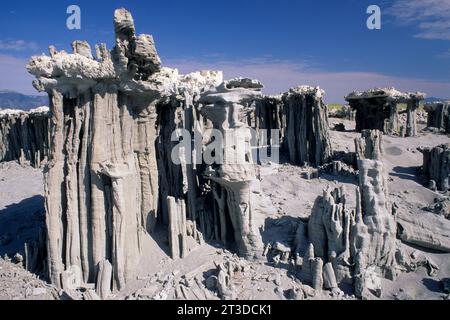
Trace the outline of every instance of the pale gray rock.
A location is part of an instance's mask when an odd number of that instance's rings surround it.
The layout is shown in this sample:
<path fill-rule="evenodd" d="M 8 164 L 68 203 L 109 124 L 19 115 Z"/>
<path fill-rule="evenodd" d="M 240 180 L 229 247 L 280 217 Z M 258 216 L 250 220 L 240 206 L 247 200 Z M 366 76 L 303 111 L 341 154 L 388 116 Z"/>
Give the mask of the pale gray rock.
<path fill-rule="evenodd" d="M 321 291 L 323 288 L 323 260 L 320 258 L 314 258 L 311 262 L 312 281 L 313 287 L 316 291 Z"/>
<path fill-rule="evenodd" d="M 432 128 L 436 128 L 445 133 L 450 133 L 450 102 L 436 102 L 438 103 L 425 104 L 424 108 L 428 115 L 427 122 L 427 127 Z"/>
<path fill-rule="evenodd" d="M 336 118 L 354 121 L 356 116 L 356 110 L 354 110 L 348 105 L 344 105 L 340 108 L 334 109 L 328 111 L 328 116 L 331 118 Z"/>
<path fill-rule="evenodd" d="M 50 118 L 49 109 L 46 107 L 41 107 L 27 112 L 19 110 L 0 110 L 0 162 L 17 161 L 22 165 L 30 164 L 34 167 L 38 168 L 46 164 L 49 153 L 49 136 Z"/>
<path fill-rule="evenodd" d="M 185 258 L 189 251 L 187 239 L 186 212 L 186 206 L 184 200 L 177 200 L 172 197 L 168 197 L 169 221 L 169 242 L 171 253 L 173 259 Z"/>
<path fill-rule="evenodd" d="M 435 198 L 433 204 L 429 205 L 424 208 L 425 210 L 439 215 L 444 217 L 445 218 L 450 220 L 450 196 L 442 196 L 444 197 Z"/>
<path fill-rule="evenodd" d="M 257 82 L 244 79 L 235 79 L 225 82 L 220 86 L 203 94 L 199 102 L 204 105 L 201 110 L 202 115 L 211 121 L 215 129 L 221 130 L 223 137 L 233 137 L 230 141 L 224 140 L 223 146 L 224 150 L 224 159 L 223 164 L 219 164 L 216 172 L 207 177 L 216 184 L 215 188 L 216 202 L 225 204 L 218 207 L 227 206 L 227 211 L 231 220 L 234 237 L 240 255 L 250 258 L 256 258 L 261 256 L 264 249 L 257 223 L 259 219 L 258 214 L 251 206 L 251 182 L 257 178 L 256 165 L 253 159 L 250 147 L 242 149 L 243 145 L 248 145 L 251 138 L 251 134 L 248 126 L 239 120 L 239 111 L 245 102 L 261 95 L 260 91 L 262 86 Z M 226 226 L 226 220 L 220 220 L 222 231 Z M 223 211 L 221 211 L 221 219 L 223 216 Z M 221 197 L 226 195 L 225 200 Z"/>
<path fill-rule="evenodd" d="M 356 130 L 360 132 L 363 130 L 379 130 L 387 134 L 395 134 L 399 135 L 401 124 L 399 120 L 399 104 L 403 103 L 407 105 L 407 112 L 406 122 L 402 125 L 405 129 L 406 136 L 411 137 L 417 135 L 417 125 L 416 112 L 419 106 L 420 101 L 424 99 L 426 95 L 420 92 L 413 93 L 409 92 L 404 93 L 399 91 L 394 88 L 386 88 L 382 89 L 377 88 L 361 92 L 356 91 L 349 94 L 346 98 L 351 108 L 356 110 Z"/>
<path fill-rule="evenodd" d="M 22 255 L 20 253 L 16 253 L 13 258 L 14 263 L 19 264 L 23 264 L 24 259 Z"/>
<path fill-rule="evenodd" d="M 308 236 L 308 224 L 302 221 L 301 220 L 298 224 L 296 233 L 294 241 L 295 248 L 294 253 L 297 257 L 303 257 L 305 254 L 308 248 L 309 241 Z"/>
<path fill-rule="evenodd" d="M 338 286 L 335 274 L 332 263 L 326 263 L 323 269 L 323 277 L 324 285 L 325 289 L 330 289 L 330 290 L 338 288 Z"/>
<path fill-rule="evenodd" d="M 361 270 L 361 278 L 355 278 L 359 280 L 355 282 L 355 288 L 358 294 L 361 298 L 365 299 L 369 299 L 373 295 L 381 299 L 383 293 L 381 280 L 380 273 L 376 266 L 372 265 L 366 269 Z"/>
<path fill-rule="evenodd" d="M 450 143 L 430 148 L 419 148 L 423 155 L 423 172 L 425 179 L 429 181 L 431 187 L 433 187 L 429 189 L 435 188 L 440 191 L 446 191 L 450 190 Z"/>
<path fill-rule="evenodd" d="M 354 213 L 346 209 L 346 202 L 344 194 L 343 187 L 332 190 L 331 188 L 324 189 L 321 206 L 317 210 L 313 212 L 308 225 L 308 231 L 309 239 L 314 246 L 314 250 L 315 256 L 321 257 L 326 263 L 331 262 L 338 282 L 351 282 L 352 276 L 350 267 L 352 263 L 351 254 L 351 232 L 355 224 L 355 220 Z"/>
<path fill-rule="evenodd" d="M 83 294 L 83 300 L 88 301 L 97 301 L 102 300 L 100 296 L 94 291 L 90 289 L 87 289 Z"/>
<path fill-rule="evenodd" d="M 289 253 L 291 252 L 291 248 L 285 244 L 280 242 L 277 242 L 273 245 L 273 249 L 279 251 L 283 253 Z"/>
<path fill-rule="evenodd" d="M 233 281 L 234 273 L 237 267 L 234 262 L 229 260 L 224 263 L 217 266 L 217 273 L 218 271 L 217 280 L 217 289 L 219 297 L 223 300 L 234 300 L 236 295 L 234 286 Z"/>
<path fill-rule="evenodd" d="M 318 87 L 301 86 L 292 89 L 283 95 L 284 107 L 284 114 L 286 123 L 285 136 L 284 140 L 289 154 L 291 163 L 300 165 L 307 164 L 318 166 L 328 161 L 332 154 L 332 149 L 330 141 L 327 109 L 322 100 L 325 92 Z"/>
<path fill-rule="evenodd" d="M 378 131 L 366 131 L 362 132 L 362 138 L 355 141 L 359 172 L 359 186 L 356 190 L 356 211 L 351 211 L 346 208 L 347 201 L 345 196 L 346 192 L 342 187 L 334 189 L 329 188 L 325 190 L 309 220 L 308 229 L 308 237 L 314 252 L 306 255 L 303 262 L 305 269 L 315 272 L 309 263 L 305 265 L 306 261 L 310 261 L 311 256 L 323 259 L 324 269 L 323 275 L 326 279 L 326 287 L 336 287 L 342 283 L 354 283 L 356 295 L 361 298 L 367 298 L 371 294 L 380 295 L 380 278 L 395 279 L 397 270 L 396 259 L 396 223 L 388 195 L 386 176 L 383 165 L 382 133 Z M 318 283 L 313 287 L 318 291 Z"/>
<path fill-rule="evenodd" d="M 383 153 L 381 132 L 377 130 L 367 130 L 362 132 L 362 138 L 355 141 L 358 161 L 359 175 L 359 190 L 357 194 L 357 204 L 355 224 L 352 231 L 352 255 L 355 259 L 355 284 L 357 296 L 364 296 L 366 291 L 365 286 L 376 278 L 375 274 L 393 280 L 396 276 L 396 262 L 395 258 L 396 248 L 396 234 L 397 230 L 395 218 L 392 213 L 392 207 L 389 200 L 386 175 L 382 159 Z M 368 275 L 371 279 L 363 279 Z"/>
<path fill-rule="evenodd" d="M 108 298 L 111 294 L 111 286 L 113 277 L 113 271 L 111 263 L 107 260 L 100 262 L 98 266 L 99 271 L 98 272 L 96 286 L 96 293 L 100 298 L 104 300 Z"/>
<path fill-rule="evenodd" d="M 81 55 L 89 59 L 93 59 L 92 51 L 90 45 L 85 41 L 74 41 L 72 44 L 73 53 Z"/>
<path fill-rule="evenodd" d="M 89 55 L 89 45 L 84 42 L 74 42 L 74 54 L 52 50 L 51 56 L 38 56 L 31 58 L 27 70 L 36 77 L 35 86 L 38 90 L 48 92 L 50 99 L 50 112 L 48 164 L 45 174 L 45 196 L 48 251 L 48 272 L 51 283 L 58 287 L 62 287 L 61 275 L 66 272 L 66 267 L 71 266 L 82 271 L 82 283 L 93 283 L 97 277 L 99 263 L 110 259 L 113 270 L 113 290 L 121 290 L 134 275 L 142 250 L 141 245 L 143 237 L 154 230 L 160 216 L 160 223 L 168 224 L 169 216 L 168 206 L 161 200 L 174 195 L 177 199 L 187 198 L 187 212 L 192 221 L 196 222 L 196 186 L 191 185 L 188 197 L 187 184 L 195 181 L 192 175 L 194 168 L 185 168 L 172 175 L 175 165 L 166 166 L 161 159 L 171 154 L 165 153 L 164 128 L 170 129 L 177 119 L 183 119 L 182 125 L 191 130 L 204 119 L 193 119 L 194 110 L 194 96 L 222 83 L 221 72 L 207 71 L 181 75 L 175 69 L 161 68 L 151 36 L 136 36 L 132 15 L 124 9 L 115 12 L 116 48 L 111 52 L 107 51 L 105 45 L 96 46 L 97 61 Z M 179 108 L 176 113 L 157 109 L 176 102 Z M 200 237 L 197 232 L 193 236 Z M 179 113 L 185 114 L 180 118 Z"/>
<path fill-rule="evenodd" d="M 303 258 L 303 262 L 301 272 L 301 279 L 307 282 L 308 283 L 312 283 L 313 281 L 313 277 L 312 262 L 315 258 L 314 250 L 314 246 L 311 242 L 307 249 Z"/>
<path fill-rule="evenodd" d="M 61 289 L 68 292 L 75 292 L 82 287 L 82 279 L 81 270 L 75 266 L 71 266 L 67 268 L 66 269 L 66 270 L 61 273 L 60 277 L 61 285 Z M 75 294 L 78 295 L 78 293 Z"/>
<path fill-rule="evenodd" d="M 299 165 L 308 164 L 315 166 L 321 165 L 327 162 L 330 158 L 332 154 L 332 149 L 329 135 L 327 107 L 323 102 L 324 91 L 318 87 L 303 86 L 299 86 L 290 89 L 289 91 L 276 96 L 265 96 L 255 99 L 254 103 L 249 103 L 242 109 L 240 117 L 241 121 L 246 123 L 253 128 L 259 133 L 263 130 L 267 130 L 267 141 L 260 141 L 261 145 L 268 145 L 273 149 L 286 151 L 289 155 L 290 163 Z M 279 145 L 272 135 L 272 130 L 278 130 Z"/>
<path fill-rule="evenodd" d="M 450 252 L 450 221 L 441 216 L 426 212 L 418 214 L 413 214 L 406 212 L 397 212 L 397 222 L 399 226 L 399 236 L 402 241 L 423 247 L 444 252 Z"/>

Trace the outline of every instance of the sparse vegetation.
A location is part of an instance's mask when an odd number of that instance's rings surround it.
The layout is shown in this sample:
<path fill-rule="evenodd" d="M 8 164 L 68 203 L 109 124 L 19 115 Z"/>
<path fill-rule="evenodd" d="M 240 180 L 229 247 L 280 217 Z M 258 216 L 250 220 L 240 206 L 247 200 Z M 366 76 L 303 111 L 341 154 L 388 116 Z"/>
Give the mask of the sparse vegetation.
<path fill-rule="evenodd" d="M 342 109 L 343 105 L 342 104 L 332 103 L 333 104 L 328 104 L 328 110 L 330 111 L 334 110 L 338 110 Z"/>

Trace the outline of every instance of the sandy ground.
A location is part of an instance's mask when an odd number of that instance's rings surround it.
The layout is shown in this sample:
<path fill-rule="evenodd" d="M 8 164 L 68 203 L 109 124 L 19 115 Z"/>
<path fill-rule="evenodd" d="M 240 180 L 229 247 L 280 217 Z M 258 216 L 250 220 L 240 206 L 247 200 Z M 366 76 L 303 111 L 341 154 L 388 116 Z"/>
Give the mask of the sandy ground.
<path fill-rule="evenodd" d="M 130 282 L 125 290 L 110 299 L 172 299 L 178 297 L 182 286 L 187 299 L 218 299 L 216 292 L 206 289 L 206 279 L 213 275 L 217 264 L 230 260 L 239 264 L 241 269 L 233 280 L 237 298 L 241 300 L 256 299 L 282 299 L 293 298 L 292 292 L 303 288 L 303 297 L 314 299 L 333 299 L 328 292 L 314 295 L 308 286 L 303 286 L 298 279 L 298 271 L 293 263 L 275 265 L 269 261 L 249 262 L 238 258 L 217 244 L 192 245 L 192 251 L 185 259 L 175 261 L 167 257 L 168 243 L 164 240 L 164 230 L 160 230 L 154 238 L 148 237 L 144 243 L 143 256 L 136 279 Z M 263 194 L 270 199 L 278 213 L 265 220 L 262 236 L 265 243 L 279 241 L 292 245 L 298 221 L 309 217 L 317 199 L 328 185 L 344 185 L 351 208 L 357 181 L 353 176 L 337 176 L 324 174 L 318 179 L 307 180 L 303 175 L 305 169 L 281 163 L 261 170 Z M 23 243 L 36 237 L 38 228 L 43 222 L 43 199 L 42 174 L 40 170 L 22 167 L 14 163 L 0 164 L 0 239 L 6 240 L 0 247 L 0 255 L 13 257 L 16 252 L 23 252 Z M 433 146 L 450 141 L 448 136 L 421 132 L 418 137 L 410 138 L 384 137 L 385 158 L 384 162 L 389 175 L 389 187 L 391 199 L 403 210 L 419 212 L 441 195 L 423 187 L 419 169 L 422 163 L 422 154 L 415 149 L 420 146 Z M 439 273 L 434 277 L 428 275 L 426 269 L 421 267 L 414 272 L 401 274 L 395 282 L 384 280 L 383 299 L 442 299 L 446 296 L 442 288 L 441 279 L 450 277 L 450 254 L 431 252 L 418 248 L 439 266 Z M 43 295 L 33 296 L 33 288 L 41 286 L 48 288 L 39 280 L 34 278 L 17 265 L 0 260 L 0 299 L 27 298 L 52 299 L 51 289 Z M 350 131 L 344 132 L 330 131 L 335 151 L 354 152 L 354 139 L 360 134 Z M 352 299 L 352 290 L 347 290 L 345 295 L 334 299 Z M 331 118 L 330 122 L 344 122 L 348 129 L 352 130 L 352 123 Z M 402 244 L 406 248 L 413 250 L 418 249 Z M 34 293 L 43 293 L 37 289 Z"/>
<path fill-rule="evenodd" d="M 54 300 L 59 298 L 58 292 L 54 288 L 38 278 L 37 276 L 26 271 L 24 269 L 21 264 L 15 264 L 11 262 L 0 259 L 0 300 Z"/>
<path fill-rule="evenodd" d="M 30 167 L 22 167 L 14 162 L 0 164 L 0 245 L 0 256 L 7 255 L 12 258 L 16 253 L 24 250 L 24 244 L 34 239 L 38 233 L 39 227 L 43 225 L 45 221 L 45 216 L 43 192 L 43 175 L 42 170 L 34 169 Z"/>

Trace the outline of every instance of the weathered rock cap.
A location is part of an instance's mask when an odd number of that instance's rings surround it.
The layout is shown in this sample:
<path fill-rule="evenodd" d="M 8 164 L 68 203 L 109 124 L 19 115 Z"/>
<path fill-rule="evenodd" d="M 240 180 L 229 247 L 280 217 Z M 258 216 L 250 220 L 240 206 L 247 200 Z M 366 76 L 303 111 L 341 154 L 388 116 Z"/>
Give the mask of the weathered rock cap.
<path fill-rule="evenodd" d="M 226 88 L 230 89 L 239 88 L 243 88 L 252 90 L 257 91 L 261 91 L 264 87 L 264 85 L 259 81 L 254 79 L 239 77 L 238 78 L 234 78 L 225 82 L 225 84 Z"/>
<path fill-rule="evenodd" d="M 116 39 L 116 47 L 114 51 L 114 60 L 119 63 L 123 70 L 126 70 L 130 75 L 134 77 L 147 79 L 151 75 L 161 70 L 161 60 L 157 52 L 154 40 L 152 36 L 147 34 L 142 34 L 136 37 L 134 21 L 130 12 L 123 8 L 116 10 L 114 14 L 114 24 Z"/>
<path fill-rule="evenodd" d="M 287 245 L 284 243 L 280 242 L 276 242 L 273 246 L 273 249 L 284 253 L 289 253 L 291 252 L 291 248 Z"/>
<path fill-rule="evenodd" d="M 424 103 L 424 107 L 425 111 L 429 112 L 433 112 L 434 111 L 439 107 L 445 105 L 450 105 L 450 100 L 448 101 L 440 101 L 430 102 Z"/>
<path fill-rule="evenodd" d="M 322 99 L 325 94 L 325 91 L 320 88 L 319 86 L 315 87 L 306 85 L 302 85 L 300 86 L 294 87 L 292 88 L 287 92 L 283 94 L 283 98 L 288 98 L 289 96 L 296 95 L 301 95 L 305 96 L 309 95 L 312 96 L 317 99 Z"/>
<path fill-rule="evenodd" d="M 92 51 L 90 46 L 88 42 L 84 41 L 74 41 L 72 44 L 72 48 L 74 53 L 77 54 L 79 54 L 89 59 L 93 59 Z"/>
<path fill-rule="evenodd" d="M 134 20 L 131 13 L 127 10 L 124 8 L 119 8 L 121 9 L 116 9 L 114 13 L 114 26 L 116 34 L 121 34 L 131 36 L 135 34 L 135 27 Z"/>
<path fill-rule="evenodd" d="M 156 49 L 154 41 L 153 36 L 146 34 L 139 35 L 134 43 L 133 50 L 134 55 L 138 58 L 142 59 L 146 64 L 151 64 L 154 72 L 158 71 L 161 65 L 161 61 Z"/>
<path fill-rule="evenodd" d="M 246 78 L 236 78 L 224 82 L 220 85 L 213 89 L 204 93 L 200 98 L 199 102 L 205 105 L 222 104 L 243 104 L 256 98 L 262 96 L 261 91 L 263 87 L 262 83 L 257 80 Z"/>
<path fill-rule="evenodd" d="M 104 81 L 116 86 L 118 90 L 130 94 L 146 95 L 158 98 L 187 94 L 194 95 L 217 86 L 223 82 L 223 74 L 218 71 L 204 71 L 183 75 L 179 74 L 177 69 L 161 67 L 161 61 L 156 49 L 153 37 L 147 34 L 136 36 L 133 18 L 130 12 L 123 8 L 115 10 L 114 19 L 114 25 L 116 33 L 116 46 L 112 51 L 108 51 L 105 44 L 96 45 L 96 59 L 93 58 L 91 47 L 86 41 L 74 41 L 72 45 L 73 53 L 62 51 L 58 52 L 54 46 L 49 46 L 49 55 L 33 56 L 27 66 L 28 72 L 36 77 L 32 84 L 38 91 L 51 93 L 54 88 L 67 97 L 76 97 L 81 93 L 95 88 Z M 258 88 L 258 82 L 242 80 L 244 86 Z M 237 87 L 240 81 L 236 80 L 229 85 Z"/>
<path fill-rule="evenodd" d="M 30 60 L 27 66 L 28 72 L 37 78 L 33 83 L 34 87 L 39 91 L 50 91 L 56 87 L 73 87 L 82 90 L 96 84 L 98 80 L 105 79 L 116 79 L 116 72 L 111 59 L 100 61 L 93 60 L 88 45 L 83 42 L 77 41 L 72 44 L 74 50 L 74 54 L 69 54 L 64 51 L 57 52 L 52 45 L 50 48 L 50 56 L 45 55 L 37 56 L 33 56 Z"/>
<path fill-rule="evenodd" d="M 446 143 L 433 147 L 425 147 L 419 146 L 421 147 L 416 148 L 416 150 L 422 153 L 431 151 L 434 148 L 439 148 L 437 147 L 444 149 L 449 149 L 450 151 L 450 143 Z"/>
<path fill-rule="evenodd" d="M 116 34 L 116 46 L 114 50 L 109 52 L 104 44 L 97 46 L 97 60 L 93 57 L 90 45 L 84 41 L 76 41 L 72 43 L 73 54 L 64 51 L 58 52 L 54 46 L 50 46 L 49 51 L 50 56 L 43 55 L 32 57 L 27 66 L 28 72 L 37 77 L 33 84 L 38 91 L 50 91 L 58 86 L 64 93 L 69 91 L 79 92 L 94 86 L 101 80 L 111 80 L 122 83 L 131 80 L 138 71 L 144 80 L 150 82 L 154 80 L 148 78 L 161 71 L 161 61 L 157 53 L 153 37 L 145 34 L 136 37 L 134 23 L 131 13 L 124 9 L 115 10 L 114 23 Z M 160 77 L 167 78 L 164 74 Z"/>
<path fill-rule="evenodd" d="M 376 88 L 365 91 L 355 91 L 351 93 L 347 96 L 345 98 L 347 101 L 352 100 L 364 99 L 377 98 L 384 98 L 390 100 L 394 100 L 400 102 L 405 102 L 409 100 L 423 100 L 426 96 L 426 94 L 421 92 L 403 92 L 399 91 L 392 87 L 388 88 Z"/>

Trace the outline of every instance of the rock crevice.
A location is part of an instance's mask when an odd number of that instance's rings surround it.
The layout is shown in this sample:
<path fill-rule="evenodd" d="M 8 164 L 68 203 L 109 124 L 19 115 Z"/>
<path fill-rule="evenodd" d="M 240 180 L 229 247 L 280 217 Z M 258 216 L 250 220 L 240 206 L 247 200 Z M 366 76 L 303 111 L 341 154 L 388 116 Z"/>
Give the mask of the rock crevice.
<path fill-rule="evenodd" d="M 42 107 L 26 112 L 18 110 L 0 110 L 0 162 L 17 161 L 23 165 L 28 163 L 37 168 L 44 166 L 48 158 L 49 150 L 49 138 L 48 134 L 49 126 L 49 112 L 47 107 Z"/>

